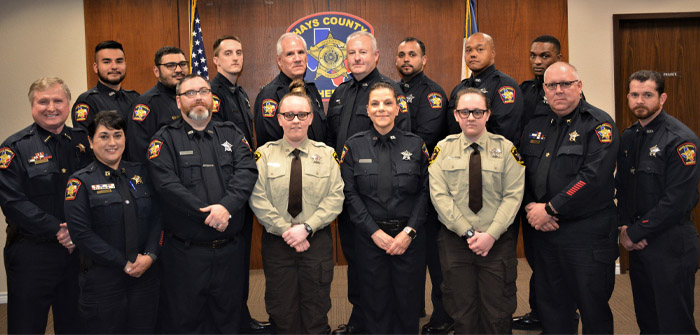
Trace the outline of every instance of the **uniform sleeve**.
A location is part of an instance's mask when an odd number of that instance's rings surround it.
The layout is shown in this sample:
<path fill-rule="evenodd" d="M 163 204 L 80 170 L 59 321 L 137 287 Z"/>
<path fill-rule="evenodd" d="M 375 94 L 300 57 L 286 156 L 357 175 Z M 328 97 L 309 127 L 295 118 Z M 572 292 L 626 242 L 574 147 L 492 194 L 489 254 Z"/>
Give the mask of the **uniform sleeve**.
<path fill-rule="evenodd" d="M 492 112 L 487 124 L 490 132 L 497 134 L 502 135 L 517 146 L 521 133 L 521 122 L 524 105 L 524 99 L 520 88 L 515 81 L 509 80 L 501 80 L 491 95 L 491 108 Z"/>
<path fill-rule="evenodd" d="M 81 181 L 77 191 L 75 198 L 70 201 L 67 197 L 64 203 L 64 208 L 67 224 L 71 238 L 81 253 L 85 253 L 91 259 L 101 264 L 108 264 L 114 267 L 123 268 L 127 263 L 126 258 L 117 250 L 102 239 L 93 229 L 93 225 L 100 222 L 93 222 L 100 219 L 92 216 L 88 193 L 86 189 L 87 185 Z"/>
<path fill-rule="evenodd" d="M 157 129 L 157 119 L 156 115 L 152 115 L 151 107 L 144 104 L 137 104 L 131 108 L 131 115 L 127 120 L 127 139 L 126 143 L 127 161 L 138 162 L 145 164 L 148 159 L 147 150 L 152 135 L 156 133 Z M 143 115 L 145 108 L 148 110 L 148 114 L 144 116 Z"/>
<path fill-rule="evenodd" d="M 416 113 L 416 111 L 413 111 L 411 106 L 407 102 L 406 98 L 403 91 L 398 84 L 394 84 L 397 90 L 397 98 L 400 104 L 403 99 L 403 103 L 406 108 L 405 112 L 400 109 L 397 117 L 396 118 L 396 127 L 406 132 L 411 132 L 411 117 L 412 113 Z"/>
<path fill-rule="evenodd" d="M 76 100 L 72 108 L 71 113 L 71 118 L 73 127 L 85 129 L 87 132 L 89 121 L 94 119 L 96 111 L 97 111 L 87 100 L 82 94 Z"/>
<path fill-rule="evenodd" d="M 447 109 L 446 114 L 448 129 L 448 134 L 457 134 L 461 132 L 461 129 L 454 117 L 454 111 L 456 108 L 456 95 L 464 86 L 460 82 L 453 90 L 450 95 L 449 99 L 447 103 Z"/>
<path fill-rule="evenodd" d="M 346 202 L 346 207 L 351 221 L 354 226 L 362 231 L 366 236 L 370 236 L 378 230 L 378 226 L 368 211 L 362 199 L 355 178 L 354 169 L 353 148 L 346 142 L 341 159 L 341 175 L 344 182 L 344 191 Z"/>
<path fill-rule="evenodd" d="M 168 136 L 163 133 L 163 136 L 155 135 L 152 143 L 156 144 L 160 141 L 160 148 L 158 154 L 148 160 L 147 164 L 154 188 L 160 197 L 160 203 L 168 203 L 169 210 L 175 210 L 186 216 L 200 217 L 202 224 L 208 215 L 198 210 L 209 205 L 188 190 L 182 183 L 178 174 L 178 162 L 176 158 L 176 153 Z M 144 157 L 146 154 L 146 149 L 144 149 Z"/>
<path fill-rule="evenodd" d="M 258 170 L 258 177 L 249 200 L 250 206 L 258 220 L 268 233 L 280 236 L 291 226 L 290 222 L 287 222 L 272 203 L 269 195 L 267 191 L 269 188 L 267 177 L 267 165 L 268 159 L 267 154 L 257 150 L 255 155 L 259 157 L 256 162 Z"/>
<path fill-rule="evenodd" d="M 586 207 L 589 200 L 600 196 L 601 192 L 609 187 L 608 182 L 613 182 L 613 175 L 616 165 L 616 160 L 619 148 L 618 130 L 612 122 L 598 124 L 598 127 L 608 123 L 611 131 L 610 140 L 601 140 L 596 131 L 597 127 L 593 127 L 587 137 L 587 142 L 585 156 L 580 168 L 570 183 L 549 201 L 554 209 L 560 214 L 564 216 L 574 215 Z"/>
<path fill-rule="evenodd" d="M 421 159 L 420 165 L 421 179 L 417 198 L 410 215 L 407 225 L 417 231 L 421 231 L 423 229 L 427 216 L 427 207 L 430 195 L 428 169 L 428 157 L 424 154 L 422 149 L 426 147 L 423 141 L 421 147 L 421 152 L 419 156 Z"/>
<path fill-rule="evenodd" d="M 635 243 L 660 232 L 671 225 L 677 225 L 687 213 L 686 209 L 692 211 L 696 197 L 690 195 L 696 193 L 700 179 L 700 167 L 696 164 L 697 140 L 688 142 L 679 142 L 673 147 L 669 146 L 669 151 L 673 150 L 666 158 L 662 193 L 657 204 L 651 208 L 638 220 L 627 228 L 627 233 L 631 240 Z M 692 145 L 692 163 L 689 156 L 682 157 L 682 150 L 689 150 Z"/>
<path fill-rule="evenodd" d="M 326 129 L 327 129 L 325 141 L 326 144 L 335 150 L 337 147 L 337 138 L 339 129 L 338 129 L 341 117 L 342 117 L 342 105 L 339 105 L 336 101 L 341 98 L 341 92 L 346 85 L 342 85 L 336 89 L 331 96 L 328 107 L 328 111 L 326 119 Z M 337 155 L 342 153 L 340 151 L 336 150 Z"/>
<path fill-rule="evenodd" d="M 274 96 L 274 92 L 268 92 L 272 90 L 262 89 L 256 98 L 253 115 L 254 114 L 256 137 L 258 146 L 261 146 L 267 142 L 274 141 L 283 137 L 283 131 L 277 119 L 278 106 L 279 102 L 277 98 Z"/>
<path fill-rule="evenodd" d="M 35 204 L 30 201 L 28 197 L 24 192 L 24 186 L 27 182 L 27 172 L 21 163 L 27 158 L 21 156 L 14 146 L 2 145 L 0 151 L 4 153 L 0 170 L 0 204 L 8 222 L 19 226 L 21 230 L 31 235 L 40 236 L 53 236 L 58 232 L 61 221 L 57 218 L 47 213 Z"/>
<path fill-rule="evenodd" d="M 441 222 L 450 230 L 460 236 L 464 235 L 467 231 L 473 228 L 464 217 L 461 212 L 458 205 L 450 193 L 447 181 L 447 177 L 443 169 L 442 164 L 446 155 L 440 154 L 441 148 L 441 143 L 438 143 L 433 154 L 433 159 L 428 169 L 429 173 L 429 183 L 431 200 L 437 212 Z"/>
<path fill-rule="evenodd" d="M 429 151 L 432 151 L 436 144 L 446 136 L 447 130 L 447 116 L 448 102 L 443 89 L 436 90 L 429 88 L 420 99 L 420 103 L 418 107 L 419 111 L 411 111 L 417 113 L 415 119 L 416 121 L 414 133 L 423 139 Z"/>
<path fill-rule="evenodd" d="M 326 155 L 329 162 L 330 171 L 328 184 L 329 186 L 327 194 L 321 198 L 321 200 L 311 216 L 305 222 L 311 227 L 314 232 L 318 231 L 326 226 L 338 216 L 342 210 L 345 196 L 343 190 L 344 184 L 335 154 L 334 150 L 330 150 Z"/>
<path fill-rule="evenodd" d="M 144 252 L 151 253 L 159 256 L 160 250 L 160 243 L 161 233 L 163 229 L 162 224 L 162 217 L 161 210 L 159 206 L 158 201 L 154 198 L 155 194 L 150 198 L 152 209 L 148 221 L 149 226 L 148 229 L 148 234 L 144 248 Z M 152 183 L 150 176 L 146 170 L 146 177 L 148 182 Z"/>
<path fill-rule="evenodd" d="M 522 202 L 525 184 L 525 177 L 524 179 L 525 167 L 521 165 L 522 161 L 515 147 L 513 147 L 505 160 L 504 165 L 502 188 L 502 198 L 493 220 L 486 232 L 498 240 L 502 235 L 513 222 Z"/>
<path fill-rule="evenodd" d="M 239 130 L 238 133 L 236 144 L 233 151 L 233 163 L 234 169 L 233 174 L 230 178 L 223 197 L 218 203 L 223 206 L 232 214 L 236 213 L 247 205 L 258 176 L 257 167 L 249 146 L 243 142 L 244 136 Z"/>

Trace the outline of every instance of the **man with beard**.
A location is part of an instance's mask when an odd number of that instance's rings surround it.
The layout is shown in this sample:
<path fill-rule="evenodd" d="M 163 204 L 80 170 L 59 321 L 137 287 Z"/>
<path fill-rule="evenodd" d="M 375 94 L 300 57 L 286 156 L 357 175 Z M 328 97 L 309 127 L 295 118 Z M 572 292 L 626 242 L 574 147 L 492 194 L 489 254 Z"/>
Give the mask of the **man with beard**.
<path fill-rule="evenodd" d="M 176 47 L 166 46 L 159 49 L 155 55 L 154 75 L 158 80 L 157 84 L 135 100 L 131 114 L 127 116 L 127 141 L 126 160 L 134 162 L 146 162 L 148 157 L 147 150 L 148 144 L 152 136 L 163 126 L 168 124 L 181 117 L 175 98 L 175 88 L 182 78 L 189 73 L 188 63 L 182 50 Z"/>
<path fill-rule="evenodd" d="M 524 127 L 535 114 L 546 114 L 550 109 L 545 97 L 543 85 L 543 79 L 545 70 L 552 64 L 561 60 L 562 56 L 560 52 L 561 48 L 559 40 L 552 36 L 546 35 L 537 37 L 533 40 L 529 54 L 529 61 L 534 78 L 526 81 L 520 84 L 524 101 L 524 108 L 521 125 Z M 522 226 L 524 252 L 528 263 L 532 270 L 532 274 L 529 283 L 529 304 L 531 312 L 521 316 L 513 317 L 512 324 L 513 329 L 526 330 L 530 330 L 541 329 L 539 318 L 536 305 L 536 300 L 534 251 L 533 247 L 532 236 L 535 230 L 524 220 Z M 517 219 L 516 226 L 520 222 L 520 215 Z"/>
<path fill-rule="evenodd" d="M 483 33 L 475 33 L 468 38 L 465 44 L 465 59 L 467 67 L 472 71 L 471 77 L 464 80 L 454 88 L 450 96 L 448 114 L 452 115 L 456 105 L 456 94 L 463 89 L 469 87 L 474 87 L 482 91 L 490 99 L 492 113 L 486 127 L 489 132 L 505 136 L 509 140 L 517 146 L 522 129 L 521 120 L 523 109 L 523 101 L 520 89 L 516 81 L 509 76 L 497 70 L 494 64 L 496 53 L 494 41 L 491 36 Z M 451 134 L 456 134 L 462 131 L 454 118 L 448 117 L 448 125 Z"/>
<path fill-rule="evenodd" d="M 63 206 L 66 184 L 71 174 L 88 165 L 92 160 L 87 131 L 64 126 L 70 112 L 70 91 L 60 78 L 41 78 L 32 84 L 29 91 L 33 124 L 11 136 L 0 147 L 0 205 L 8 223 L 4 255 L 8 294 L 7 319 L 8 325 L 7 332 L 11 334 L 44 334 L 50 307 L 53 314 L 53 328 L 56 334 L 70 334 L 83 332 L 83 326 L 78 309 L 78 274 L 80 270 L 80 259 L 67 229 Z"/>
<path fill-rule="evenodd" d="M 387 77 L 381 74 L 376 67 L 379 59 L 379 52 L 375 38 L 372 34 L 362 31 L 358 31 L 349 35 L 346 40 L 347 63 L 353 78 L 341 84 L 334 92 L 330 99 L 327 118 L 328 128 L 326 143 L 335 149 L 340 156 L 347 139 L 357 133 L 372 129 L 372 123 L 368 115 L 366 107 L 369 99 L 369 88 L 375 83 L 381 81 L 392 84 L 396 89 L 399 112 L 395 120 L 397 128 L 406 131 L 411 131 L 409 107 L 403 92 L 397 84 Z M 362 308 L 360 304 L 360 293 L 359 280 L 354 255 L 356 251 L 354 240 L 354 225 L 350 220 L 345 209 L 338 218 L 342 250 L 348 263 L 348 299 L 353 306 L 348 324 L 341 324 L 338 329 L 334 330 L 333 334 L 363 333 Z"/>
<path fill-rule="evenodd" d="M 96 86 L 80 95 L 76 100 L 73 106 L 71 115 L 73 126 L 87 129 L 89 123 L 98 112 L 105 110 L 116 110 L 125 120 L 129 118 L 132 104 L 139 95 L 136 91 L 129 90 L 125 90 L 121 87 L 121 83 L 124 79 L 126 75 L 126 65 L 125 56 L 122 45 L 118 42 L 109 40 L 101 42 L 95 47 L 95 51 L 93 69 L 98 76 L 98 82 Z"/>
<path fill-rule="evenodd" d="M 257 139 L 260 146 L 270 141 L 275 141 L 283 137 L 283 130 L 279 123 L 276 113 L 280 99 L 290 92 L 289 87 L 293 80 L 298 79 L 303 80 L 307 67 L 307 45 L 303 38 L 293 33 L 286 33 L 279 38 L 276 45 L 277 59 L 277 64 L 280 69 L 279 75 L 261 89 L 256 99 L 254 107 L 254 113 Z M 322 99 L 314 82 L 304 82 L 307 96 L 311 99 L 314 114 L 312 123 L 308 130 L 308 139 L 321 142 L 325 141 L 326 131 L 326 113 L 324 112 Z"/>
<path fill-rule="evenodd" d="M 412 111 L 411 118 L 411 128 L 413 133 L 420 136 L 426 143 L 428 152 L 432 152 L 436 144 L 447 135 L 447 128 L 446 117 L 447 103 L 445 92 L 440 86 L 425 75 L 423 70 L 427 60 L 424 43 L 413 37 L 408 37 L 399 44 L 395 60 L 397 70 L 403 79 L 399 84 L 406 94 L 406 100 Z M 452 320 L 445 310 L 442 300 L 442 294 L 440 286 L 442 282 L 442 274 L 436 241 L 440 225 L 434 208 L 431 203 L 427 208 L 428 217 L 425 223 L 427 264 L 432 284 L 431 298 L 433 305 L 433 312 L 429 322 L 422 327 L 422 334 L 447 334 L 452 328 Z"/>
<path fill-rule="evenodd" d="M 668 114 L 663 107 L 668 95 L 664 91 L 664 77 L 658 72 L 643 70 L 631 75 L 628 82 L 629 87 L 628 100 L 629 106 L 638 121 L 623 132 L 616 179 L 619 218 L 621 227 L 619 236 L 620 244 L 630 252 L 630 274 L 637 322 L 641 333 L 683 334 L 698 333 L 693 315 L 695 276 L 698 267 L 699 249 L 697 232 L 691 219 L 692 211 L 698 201 L 698 184 L 700 177 L 700 169 L 697 164 L 697 146 L 700 142 L 697 135 L 683 123 Z"/>
<path fill-rule="evenodd" d="M 248 96 L 241 86 L 237 85 L 237 80 L 242 70 L 243 64 L 243 53 L 241 40 L 236 35 L 226 35 L 217 39 L 213 45 L 214 55 L 213 60 L 217 67 L 217 75 L 212 81 L 212 90 L 214 103 L 213 110 L 213 120 L 233 122 L 244 135 L 252 147 L 256 147 L 253 135 L 253 125 Z M 261 322 L 252 318 L 247 304 L 248 296 L 245 294 L 242 308 L 241 333 L 263 333 L 272 330 L 269 322 Z M 243 276 L 245 280 L 244 291 L 248 292 L 249 282 L 248 270 L 249 268 L 252 233 L 253 213 L 247 205 L 245 209 L 246 221 L 243 232 L 246 244 L 245 269 Z"/>
<path fill-rule="evenodd" d="M 150 142 L 148 150 L 149 167 L 155 189 L 162 202 L 164 235 L 160 258 L 162 279 L 160 330 L 164 333 L 239 333 L 243 296 L 248 294 L 244 291 L 245 245 L 241 232 L 246 221 L 241 218 L 257 179 L 257 167 L 246 138 L 234 124 L 229 122 L 211 122 L 213 103 L 209 82 L 199 75 L 191 74 L 183 78 L 176 88 L 177 102 L 183 117 L 160 129 Z"/>

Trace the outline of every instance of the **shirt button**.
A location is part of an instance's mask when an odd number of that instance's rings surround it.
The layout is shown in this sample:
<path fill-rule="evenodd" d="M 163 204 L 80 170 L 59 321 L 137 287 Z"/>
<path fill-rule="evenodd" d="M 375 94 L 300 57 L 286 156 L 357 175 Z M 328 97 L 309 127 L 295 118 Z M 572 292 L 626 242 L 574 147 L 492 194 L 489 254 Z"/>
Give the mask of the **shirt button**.
<path fill-rule="evenodd" d="M 127 206 L 128 204 L 129 206 L 130 202 L 129 200 L 125 200 L 124 202 Z"/>

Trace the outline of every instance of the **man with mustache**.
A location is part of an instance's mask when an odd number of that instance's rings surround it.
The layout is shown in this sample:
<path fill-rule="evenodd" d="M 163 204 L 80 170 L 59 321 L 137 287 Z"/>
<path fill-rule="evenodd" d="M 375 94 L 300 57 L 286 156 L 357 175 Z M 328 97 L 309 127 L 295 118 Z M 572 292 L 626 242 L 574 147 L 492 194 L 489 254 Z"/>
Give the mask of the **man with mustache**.
<path fill-rule="evenodd" d="M 482 91 L 490 99 L 492 112 L 486 127 L 489 132 L 505 136 L 509 140 L 517 146 L 522 129 L 521 118 L 523 111 L 523 101 L 520 89 L 516 81 L 512 78 L 496 69 L 495 64 L 496 49 L 492 37 L 483 33 L 475 33 L 468 38 L 465 44 L 465 61 L 467 66 L 472 72 L 472 76 L 458 84 L 451 93 L 449 101 L 448 114 L 452 115 L 456 105 L 456 94 L 464 88 L 473 87 Z M 451 116 L 448 120 L 449 129 L 451 134 L 459 133 L 461 129 L 456 121 Z"/>
<path fill-rule="evenodd" d="M 126 160 L 134 162 L 146 162 L 148 157 L 146 149 L 151 138 L 161 127 L 182 117 L 177 106 L 175 95 L 175 88 L 182 78 L 189 73 L 189 67 L 183 51 L 176 47 L 166 46 L 159 49 L 155 55 L 153 71 L 158 83 L 135 100 L 130 113 L 127 117 L 127 149 L 125 153 Z"/>
<path fill-rule="evenodd" d="M 407 102 L 413 112 L 411 116 L 411 128 L 413 133 L 420 136 L 425 142 L 428 152 L 432 152 L 436 144 L 447 135 L 446 113 L 447 105 L 446 95 L 443 89 L 435 82 L 426 76 L 423 71 L 427 61 L 424 43 L 415 37 L 408 37 L 399 44 L 395 61 L 397 70 L 403 79 L 399 84 L 405 93 Z M 427 265 L 432 283 L 431 299 L 433 304 L 433 312 L 428 323 L 422 327 L 422 334 L 447 334 L 452 328 L 453 321 L 444 309 L 441 290 L 442 276 L 436 241 L 440 225 L 434 207 L 430 203 L 427 210 L 428 216 L 425 224 Z"/>
<path fill-rule="evenodd" d="M 248 142 L 240 130 L 231 122 L 212 122 L 213 101 L 209 82 L 200 75 L 192 74 L 183 78 L 176 88 L 177 101 L 182 117 L 160 129 L 153 138 L 148 147 L 148 164 L 154 187 L 162 201 L 164 235 L 160 258 L 161 276 L 160 330 L 164 333 L 240 333 L 243 296 L 248 294 L 244 287 L 245 259 L 246 253 L 242 231 L 246 221 L 243 213 L 257 179 L 257 168 Z"/>
<path fill-rule="evenodd" d="M 664 106 L 668 94 L 664 93 L 665 79 L 659 72 L 643 70 L 630 75 L 628 83 L 629 91 L 627 96 L 630 109 L 638 121 L 622 133 L 616 180 L 620 231 L 619 236 L 620 244 L 630 252 L 630 274 L 637 322 L 641 333 L 682 334 L 697 333 L 693 312 L 694 301 L 695 275 L 698 267 L 699 249 L 697 232 L 693 224 L 692 211 L 698 201 L 698 182 L 700 178 L 700 169 L 697 163 L 697 146 L 700 140 L 692 130 L 665 111 Z"/>
<path fill-rule="evenodd" d="M 95 47 L 95 51 L 93 67 L 94 72 L 98 75 L 98 82 L 96 86 L 81 94 L 76 100 L 73 106 L 71 116 L 74 127 L 80 127 L 86 130 L 89 123 L 98 112 L 105 110 L 116 110 L 125 120 L 130 117 L 131 107 L 133 102 L 139 95 L 137 91 L 123 89 L 121 83 L 124 79 L 126 75 L 126 67 L 125 54 L 122 45 L 118 42 L 109 40 L 101 42 Z"/>

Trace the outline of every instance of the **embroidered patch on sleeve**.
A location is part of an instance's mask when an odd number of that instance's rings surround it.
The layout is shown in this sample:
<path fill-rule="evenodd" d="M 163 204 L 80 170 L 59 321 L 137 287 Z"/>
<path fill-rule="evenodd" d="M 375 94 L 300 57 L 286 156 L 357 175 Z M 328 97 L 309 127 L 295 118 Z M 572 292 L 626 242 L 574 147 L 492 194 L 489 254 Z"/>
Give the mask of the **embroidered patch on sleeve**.
<path fill-rule="evenodd" d="M 595 130 L 599 140 L 602 143 L 611 143 L 613 139 L 612 126 L 608 123 L 607 122 L 598 126 Z"/>
<path fill-rule="evenodd" d="M 696 164 L 696 147 L 693 143 L 684 143 L 680 145 L 677 149 L 677 151 L 683 162 L 683 164 L 687 166 Z"/>
<path fill-rule="evenodd" d="M 219 112 L 220 102 L 220 98 L 215 94 L 212 95 L 213 102 L 212 113 L 217 113 Z"/>
<path fill-rule="evenodd" d="M 249 143 L 245 137 L 242 138 L 242 143 L 244 143 L 248 148 L 250 152 L 254 152 L 253 151 Z"/>
<path fill-rule="evenodd" d="M 162 145 L 162 141 L 155 139 L 150 142 L 148 149 L 148 160 L 153 159 L 158 157 L 160 153 Z"/>
<path fill-rule="evenodd" d="M 425 155 L 428 160 L 432 159 L 431 158 L 426 145 L 424 141 L 422 144 L 422 151 L 424 155 Z"/>
<path fill-rule="evenodd" d="M 586 183 L 582 181 L 579 181 L 566 192 L 567 195 L 572 196 L 586 185 Z"/>
<path fill-rule="evenodd" d="M 81 103 L 82 104 L 77 104 L 74 108 L 74 117 L 76 121 L 86 121 L 89 113 L 89 107 L 87 104 Z"/>
<path fill-rule="evenodd" d="M 4 169 L 8 168 L 13 159 L 15 155 L 13 151 L 8 147 L 2 147 L 4 148 L 0 148 L 0 169 Z"/>
<path fill-rule="evenodd" d="M 336 152 L 334 151 L 333 150 L 332 156 L 340 168 L 340 161 Z"/>
<path fill-rule="evenodd" d="M 513 88 L 509 86 L 504 86 L 498 89 L 498 91 L 503 103 L 506 104 L 510 104 L 515 102 L 515 92 Z"/>
<path fill-rule="evenodd" d="M 511 152 L 512 155 L 516 162 L 522 166 L 525 166 L 524 160 L 520 153 L 518 152 L 516 147 L 512 147 Z"/>
<path fill-rule="evenodd" d="M 270 118 L 275 116 L 278 102 L 272 99 L 264 99 L 262 103 L 262 113 L 264 117 Z"/>
<path fill-rule="evenodd" d="M 344 145 L 341 155 L 339 163 L 342 164 L 343 164 L 346 154 L 349 150 L 350 149 L 346 146 L 348 145 Z"/>
<path fill-rule="evenodd" d="M 435 161 L 439 154 L 441 150 L 440 149 L 437 145 L 434 149 L 433 153 L 430 159 L 429 164 L 430 165 Z"/>
<path fill-rule="evenodd" d="M 69 201 L 75 199 L 77 195 L 77 193 L 81 185 L 81 182 L 77 179 L 72 178 L 67 182 L 67 186 L 65 191 L 65 195 L 64 199 Z"/>
<path fill-rule="evenodd" d="M 150 108 L 147 105 L 143 104 L 139 104 L 134 107 L 132 118 L 135 121 L 144 121 L 150 112 Z"/>
<path fill-rule="evenodd" d="M 407 113 L 408 111 L 408 106 L 406 97 L 402 95 L 397 96 L 397 100 L 400 112 L 403 113 Z"/>
<path fill-rule="evenodd" d="M 262 156 L 262 154 L 258 151 L 257 150 L 254 152 L 254 156 L 256 163 Z"/>
<path fill-rule="evenodd" d="M 433 93 L 428 94 L 428 100 L 432 109 L 437 109 L 442 108 L 442 96 L 441 94 L 436 92 L 431 92 Z"/>

